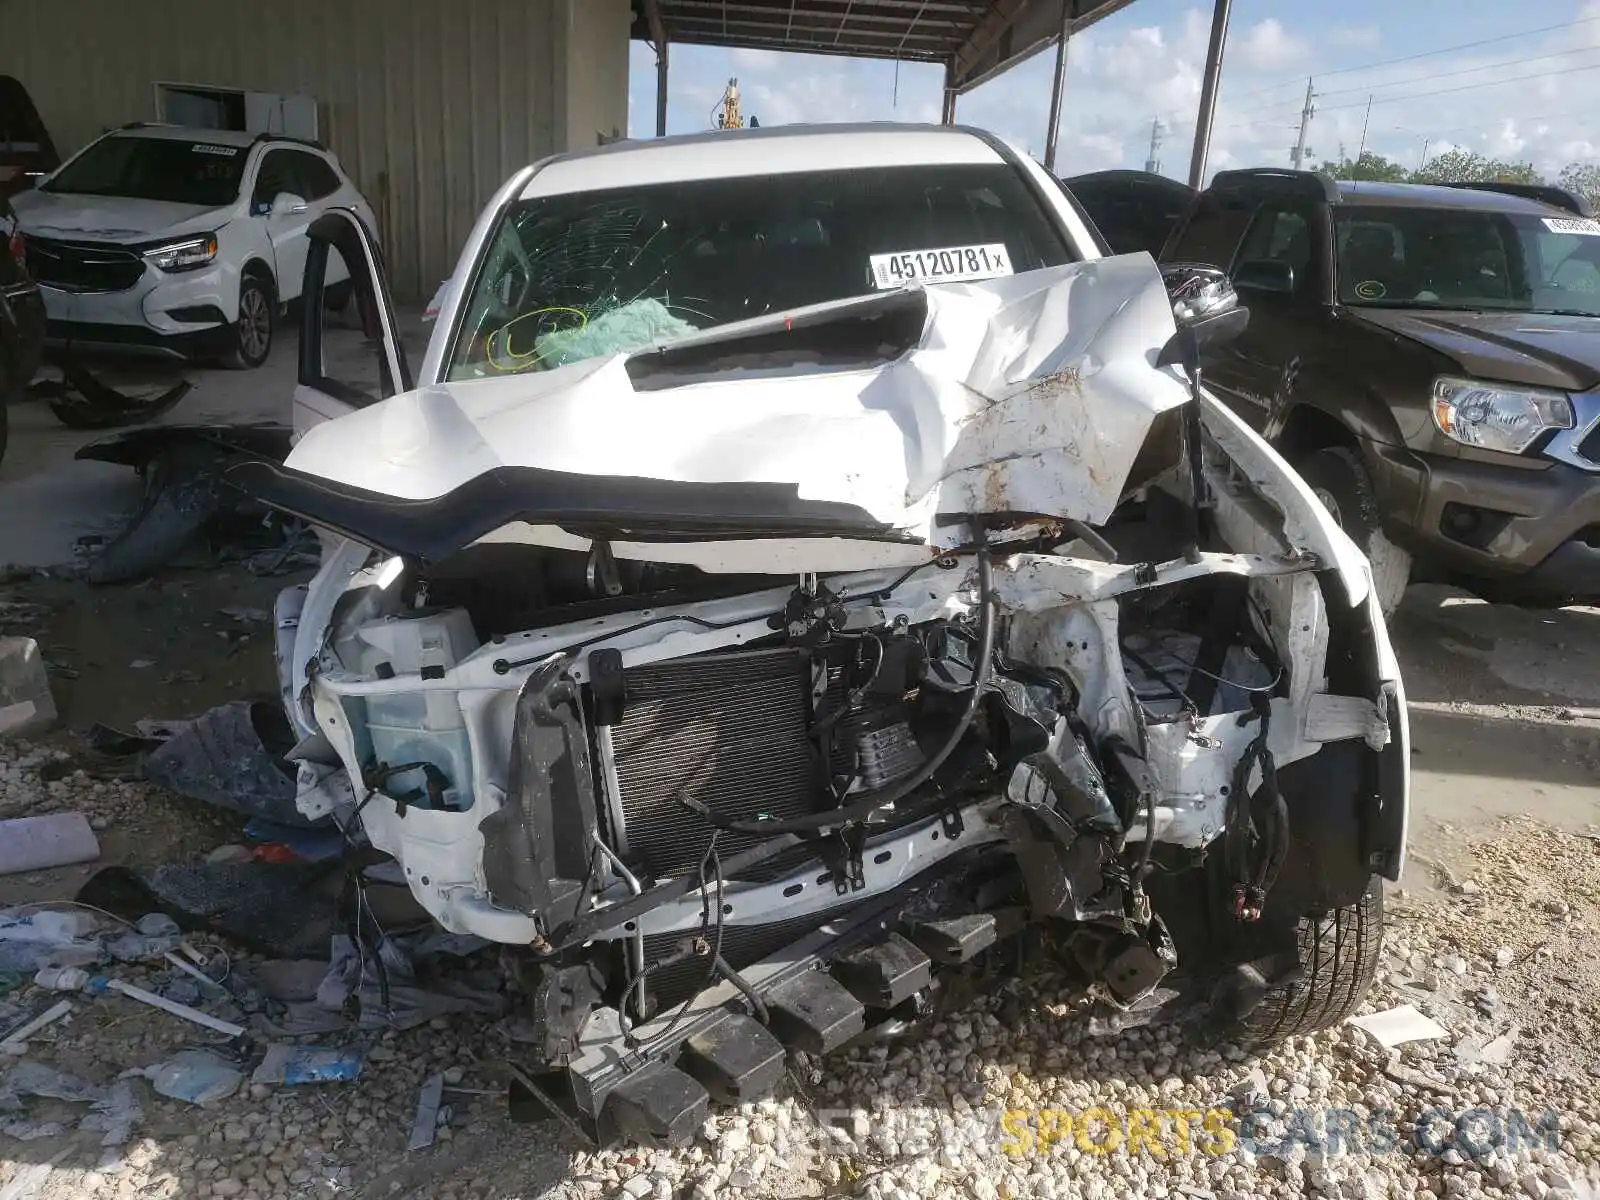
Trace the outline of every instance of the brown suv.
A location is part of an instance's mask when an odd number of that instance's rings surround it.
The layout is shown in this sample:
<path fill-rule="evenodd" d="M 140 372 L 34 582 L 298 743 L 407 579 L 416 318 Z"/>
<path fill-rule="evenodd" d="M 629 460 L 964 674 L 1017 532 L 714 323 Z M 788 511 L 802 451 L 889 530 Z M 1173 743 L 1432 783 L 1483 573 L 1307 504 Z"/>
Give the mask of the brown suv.
<path fill-rule="evenodd" d="M 1556 189 L 1494 184 L 1468 187 L 1338 182 L 1307 172 L 1248 170 L 1219 173 L 1169 238 L 1160 257 L 1167 262 L 1199 262 L 1227 269 L 1252 316 L 1244 336 L 1208 354 L 1207 384 L 1284 452 L 1370 558 L 1387 606 L 1397 604 L 1413 565 L 1499 595 L 1540 602 L 1600 599 L 1600 226 L 1582 200 Z"/>

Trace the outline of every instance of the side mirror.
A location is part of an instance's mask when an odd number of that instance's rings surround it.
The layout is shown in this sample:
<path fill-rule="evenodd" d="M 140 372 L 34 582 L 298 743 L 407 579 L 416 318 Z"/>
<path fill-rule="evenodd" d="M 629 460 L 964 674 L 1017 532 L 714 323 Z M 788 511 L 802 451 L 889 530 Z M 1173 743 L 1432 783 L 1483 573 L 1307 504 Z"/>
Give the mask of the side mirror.
<path fill-rule="evenodd" d="M 1293 267 L 1286 263 L 1268 260 L 1251 260 L 1239 264 L 1233 275 L 1234 286 L 1239 289 L 1270 293 L 1285 296 L 1294 295 L 1296 281 Z"/>
<path fill-rule="evenodd" d="M 1178 330 L 1158 355 L 1157 366 L 1183 365 L 1192 373 L 1199 368 L 1201 351 L 1235 340 L 1248 326 L 1249 311 L 1239 305 L 1239 299 L 1226 273 L 1213 267 L 1196 264 L 1167 264 L 1161 268 Z"/>
<path fill-rule="evenodd" d="M 308 203 L 299 196 L 286 192 L 280 192 L 274 197 L 270 210 L 270 215 L 276 217 L 302 214 L 308 211 Z"/>

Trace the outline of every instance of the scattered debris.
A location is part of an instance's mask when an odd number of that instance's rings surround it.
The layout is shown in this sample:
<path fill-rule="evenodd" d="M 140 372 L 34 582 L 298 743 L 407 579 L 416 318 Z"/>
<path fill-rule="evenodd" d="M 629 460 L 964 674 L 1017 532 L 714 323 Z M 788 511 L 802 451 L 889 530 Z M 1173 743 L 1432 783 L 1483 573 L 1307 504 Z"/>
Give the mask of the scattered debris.
<path fill-rule="evenodd" d="M 245 863 L 212 863 L 161 866 L 145 869 L 116 866 L 100 870 L 78 891 L 77 900 L 124 917 L 162 911 L 186 931 L 208 931 L 232 937 L 253 951 L 286 959 L 324 953 L 333 929 L 338 925 L 338 900 L 343 881 L 334 864 L 268 863 L 253 860 Z"/>
<path fill-rule="evenodd" d="M 233 1038 L 242 1038 L 248 1033 L 244 1027 L 218 1018 L 187 1005 L 181 1004 L 136 986 L 117 980 L 109 980 L 105 986 L 110 990 Z"/>
<path fill-rule="evenodd" d="M 1349 1018 L 1346 1023 L 1361 1029 L 1386 1049 L 1411 1041 L 1436 1039 L 1448 1036 L 1448 1031 L 1410 1004 L 1376 1013 Z"/>
<path fill-rule="evenodd" d="M 47 668 L 36 641 L 28 637 L 2 637 L 0 641 L 0 737 L 37 734 L 49 728 L 58 717 L 49 683 Z"/>
<path fill-rule="evenodd" d="M 146 494 L 123 532 L 100 547 L 85 572 L 89 583 L 108 583 L 140 578 L 175 559 L 205 535 L 210 537 L 212 556 L 247 560 L 264 551 L 285 556 L 296 551 L 302 523 L 268 512 L 222 479 L 228 468 L 250 461 L 281 462 L 289 451 L 290 428 L 273 424 L 236 425 L 167 424 L 142 426 L 83 446 L 75 457 L 131 466 L 144 480 Z"/>
<path fill-rule="evenodd" d="M 423 1084 L 419 1092 L 417 1111 L 407 1150 L 414 1151 L 426 1148 L 433 1144 L 438 1125 L 444 1085 L 444 1075 L 441 1071 L 429 1077 Z"/>
<path fill-rule="evenodd" d="M 352 1046 L 332 1048 L 276 1043 L 269 1047 L 263 1060 L 251 1077 L 252 1083 L 291 1085 L 354 1081 L 360 1074 L 363 1058 L 360 1048 Z"/>
<path fill-rule="evenodd" d="M 264 702 L 237 701 L 219 706 L 181 727 L 149 754 L 144 763 L 145 778 L 182 795 L 281 825 L 303 829 L 312 824 L 296 808 L 296 773 L 283 756 L 294 746 L 294 735 L 280 705 Z"/>
<path fill-rule="evenodd" d="M 29 387 L 29 394 L 47 401 L 53 413 L 64 426 L 79 430 L 101 430 L 146 422 L 171 410 L 193 389 L 189 381 L 182 381 L 151 396 L 133 396 L 119 391 L 102 382 L 64 351 L 50 350 L 47 354 L 47 362 L 61 372 L 61 379 L 38 378 Z"/>
<path fill-rule="evenodd" d="M 69 1014 L 74 1007 L 71 1001 L 62 1000 L 31 1020 L 0 1037 L 0 1048 L 21 1043 L 51 1024 Z"/>
<path fill-rule="evenodd" d="M 117 934 L 106 942 L 105 949 L 112 958 L 122 962 L 131 962 L 162 958 L 178 948 L 182 940 L 182 933 L 176 922 L 164 913 L 152 912 L 142 916 L 128 928 Z"/>
<path fill-rule="evenodd" d="M 241 1071 L 215 1055 L 205 1050 L 191 1049 L 181 1051 L 167 1060 L 150 1066 L 137 1073 L 148 1079 L 157 1094 L 203 1107 L 222 1100 L 234 1094 L 242 1084 L 244 1077 Z"/>
<path fill-rule="evenodd" d="M 0 875 L 32 871 L 92 861 L 100 857 L 100 846 L 89 821 L 82 813 L 68 812 L 16 818 L 0 821 Z"/>

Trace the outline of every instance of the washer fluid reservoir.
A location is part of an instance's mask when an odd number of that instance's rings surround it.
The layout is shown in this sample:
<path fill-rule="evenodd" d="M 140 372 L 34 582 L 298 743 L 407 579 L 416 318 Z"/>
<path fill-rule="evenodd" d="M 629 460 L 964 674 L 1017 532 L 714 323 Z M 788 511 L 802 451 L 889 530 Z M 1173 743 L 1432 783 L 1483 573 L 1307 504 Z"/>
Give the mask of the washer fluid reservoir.
<path fill-rule="evenodd" d="M 374 759 L 391 767 L 414 763 L 429 763 L 440 773 L 431 778 L 443 783 L 442 805 L 430 798 L 430 773 L 420 767 L 392 776 L 381 788 L 392 797 L 405 797 L 408 805 L 466 811 L 473 803 L 473 777 L 470 745 L 456 690 L 437 687 L 418 689 L 418 683 L 441 678 L 480 646 L 468 611 L 456 608 L 409 613 L 387 617 L 359 627 L 355 632 L 361 645 L 360 671 L 369 678 L 390 679 L 405 690 L 365 698 L 366 723 Z"/>

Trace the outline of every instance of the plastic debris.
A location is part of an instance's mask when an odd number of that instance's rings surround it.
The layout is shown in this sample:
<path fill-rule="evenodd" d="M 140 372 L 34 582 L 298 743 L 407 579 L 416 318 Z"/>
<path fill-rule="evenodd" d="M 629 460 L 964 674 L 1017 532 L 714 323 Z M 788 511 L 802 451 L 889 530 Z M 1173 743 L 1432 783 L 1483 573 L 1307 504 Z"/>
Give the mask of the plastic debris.
<path fill-rule="evenodd" d="M 1436 1039 L 1448 1036 L 1448 1031 L 1410 1004 L 1381 1012 L 1347 1019 L 1347 1023 L 1364 1031 L 1386 1050 L 1410 1041 Z"/>
<path fill-rule="evenodd" d="M 62 1000 L 31 1020 L 0 1037 L 0 1048 L 22 1042 L 55 1021 L 67 1015 L 73 1008 L 72 1001 Z"/>
<path fill-rule="evenodd" d="M 133 1126 L 142 1112 L 132 1085 L 125 1079 L 120 1079 L 111 1085 L 104 1099 L 95 1102 L 90 1113 L 79 1123 L 80 1130 L 102 1132 L 101 1147 L 123 1146 L 130 1138 Z"/>
<path fill-rule="evenodd" d="M 414 1151 L 426 1148 L 434 1142 L 438 1125 L 444 1085 L 444 1076 L 442 1072 L 433 1075 L 424 1082 L 419 1092 L 418 1107 L 407 1150 Z"/>
<path fill-rule="evenodd" d="M 364 1061 L 360 1047 L 319 1047 L 276 1043 L 269 1048 L 263 1060 L 251 1077 L 252 1083 L 293 1085 L 314 1083 L 349 1082 L 357 1079 Z"/>
<path fill-rule="evenodd" d="M 161 958 L 178 949 L 182 942 L 182 931 L 175 921 L 164 913 L 155 912 L 144 915 L 130 928 L 107 941 L 105 948 L 112 957 L 123 962 L 133 962 Z"/>
<path fill-rule="evenodd" d="M 183 1050 L 165 1061 L 148 1066 L 140 1073 L 151 1082 L 153 1089 L 160 1095 L 200 1106 L 204 1106 L 227 1098 L 235 1093 L 243 1081 L 243 1073 L 231 1064 L 204 1050 Z"/>
<path fill-rule="evenodd" d="M 40 816 L 16 818 L 0 822 L 0 874 L 12 874 L 92 861 L 100 856 L 99 844 L 86 816 L 81 813 L 53 813 Z"/>
<path fill-rule="evenodd" d="M 41 969 L 34 977 L 34 982 L 37 986 L 50 990 L 73 992 L 79 991 L 88 985 L 91 977 L 87 971 L 75 966 L 48 966 Z"/>
<path fill-rule="evenodd" d="M 56 721 L 57 712 L 49 684 L 45 661 L 34 638 L 4 637 L 0 639 L 0 736 L 23 736 L 45 731 Z"/>
<path fill-rule="evenodd" d="M 173 1015 L 234 1038 L 241 1038 L 248 1032 L 241 1026 L 221 1019 L 186 1005 L 175 1002 L 141 988 L 116 980 L 106 982 L 106 988 L 140 1002 L 160 1009 Z"/>

